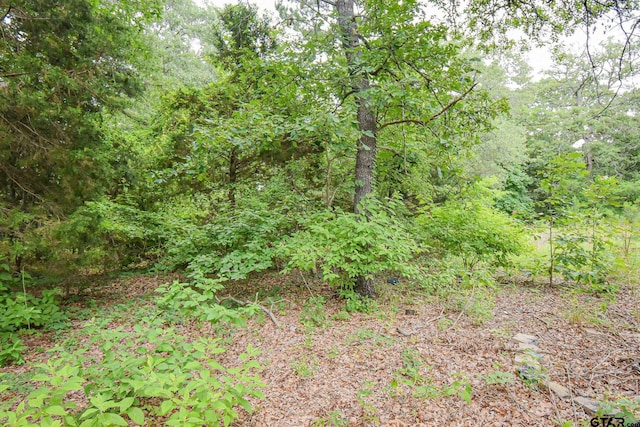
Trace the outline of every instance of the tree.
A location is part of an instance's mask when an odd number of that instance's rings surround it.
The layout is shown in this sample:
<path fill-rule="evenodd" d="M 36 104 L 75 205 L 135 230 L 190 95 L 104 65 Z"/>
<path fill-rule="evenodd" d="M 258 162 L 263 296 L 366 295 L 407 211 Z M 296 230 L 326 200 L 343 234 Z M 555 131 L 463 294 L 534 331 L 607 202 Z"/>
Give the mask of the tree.
<path fill-rule="evenodd" d="M 115 160 L 110 145 L 105 143 L 104 113 L 122 109 L 130 98 L 141 92 L 142 84 L 138 71 L 145 58 L 146 46 L 142 35 L 144 26 L 159 14 L 159 2 L 155 0 L 132 0 L 125 2 L 77 0 L 54 2 L 39 0 L 26 0 L 17 3 L 0 2 L 0 121 L 0 221 L 3 225 L 0 235 L 0 246 L 8 247 L 8 258 L 13 260 L 16 268 L 20 268 L 23 255 L 27 250 L 25 241 L 29 232 L 48 225 L 50 218 L 64 218 L 84 202 L 104 193 L 114 177 Z"/>
<path fill-rule="evenodd" d="M 437 25 L 428 20 L 417 1 L 402 2 L 337 0 L 333 1 L 312 2 L 300 1 L 299 16 L 289 10 L 290 19 L 302 18 L 297 22 L 304 36 L 295 52 L 301 50 L 308 71 L 315 70 L 329 63 L 333 69 L 323 80 L 333 93 L 334 104 L 321 107 L 334 112 L 348 112 L 356 128 L 353 211 L 359 214 L 362 202 L 375 195 L 376 162 L 381 140 L 397 144 L 391 136 L 395 127 L 405 126 L 422 145 L 417 151 L 434 144 L 453 151 L 459 146 L 473 141 L 473 133 L 490 128 L 490 120 L 504 105 L 493 101 L 478 86 L 474 76 L 475 70 L 471 62 L 461 56 L 465 41 L 450 36 L 445 25 Z M 356 279 L 354 289 L 362 295 L 369 296 L 376 294 L 371 275 L 363 275 Z M 304 28 L 304 19 L 313 24 Z M 322 25 L 328 25 L 326 32 L 322 30 Z M 366 222 L 366 215 L 361 215 L 361 220 Z M 392 145 L 384 148 L 395 150 Z"/>
<path fill-rule="evenodd" d="M 592 53 L 592 58 L 600 65 L 596 76 L 588 58 L 561 51 L 555 56 L 556 62 L 543 79 L 537 82 L 533 82 L 513 91 L 513 119 L 525 129 L 527 134 L 527 150 L 530 158 L 526 169 L 532 180 L 531 189 L 539 187 L 539 172 L 545 169 L 559 154 L 578 152 L 582 154 L 584 165 L 592 176 L 604 175 L 615 176 L 622 181 L 637 179 L 638 151 L 638 119 L 636 109 L 637 90 L 629 87 L 634 78 L 634 68 L 629 62 L 623 70 L 623 74 L 619 74 L 617 53 L 620 45 L 608 43 L 602 45 L 600 51 Z M 618 92 L 621 84 L 627 86 Z M 629 193 L 632 200 L 636 197 Z M 621 77 L 623 82 L 617 80 Z"/>
<path fill-rule="evenodd" d="M 17 5 L 9 4 L 1 7 L 4 11 L 0 27 L 0 118 L 0 166 L 1 199 L 10 206 L 21 206 L 25 209 L 35 204 L 58 214 L 68 213 L 85 200 L 100 192 L 108 169 L 108 159 L 102 151 L 101 115 L 105 110 L 122 108 L 127 97 L 140 93 L 141 86 L 136 71 L 136 58 L 142 60 L 144 49 L 140 36 L 143 25 L 159 13 L 155 1 L 132 1 L 121 3 L 76 0 L 54 4 L 41 0 L 27 0 Z"/>

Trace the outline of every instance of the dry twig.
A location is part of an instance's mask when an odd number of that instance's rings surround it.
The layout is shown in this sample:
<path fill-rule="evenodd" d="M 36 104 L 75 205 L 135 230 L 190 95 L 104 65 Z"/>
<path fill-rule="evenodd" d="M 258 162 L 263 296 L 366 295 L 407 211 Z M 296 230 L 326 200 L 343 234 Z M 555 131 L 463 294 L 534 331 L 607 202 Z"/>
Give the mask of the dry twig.
<path fill-rule="evenodd" d="M 228 300 L 232 301 L 242 306 L 254 305 L 260 308 L 266 313 L 277 328 L 281 328 L 279 323 L 272 312 L 268 309 L 255 301 L 254 302 L 248 301 L 243 301 L 236 298 L 232 296 L 228 295 L 228 296 L 221 298 L 216 298 L 218 303 L 223 301 Z"/>

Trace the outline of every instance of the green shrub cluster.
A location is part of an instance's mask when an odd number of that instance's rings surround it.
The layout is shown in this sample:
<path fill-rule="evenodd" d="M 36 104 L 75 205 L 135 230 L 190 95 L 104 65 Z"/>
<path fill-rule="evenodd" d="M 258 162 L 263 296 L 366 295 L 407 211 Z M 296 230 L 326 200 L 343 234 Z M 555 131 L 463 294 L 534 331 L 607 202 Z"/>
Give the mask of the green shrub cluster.
<path fill-rule="evenodd" d="M 355 278 L 362 276 L 371 277 L 377 273 L 388 271 L 395 271 L 407 276 L 416 276 L 417 270 L 410 262 L 420 249 L 405 223 L 394 211 L 398 210 L 401 203 L 396 200 L 388 200 L 384 203 L 376 200 L 370 200 L 362 208 L 363 216 L 337 209 L 320 211 L 306 218 L 302 225 L 303 229 L 284 240 L 279 250 L 280 256 L 287 261 L 285 271 L 290 271 L 296 268 L 305 271 L 320 271 L 324 279 L 334 286 L 351 286 Z"/>
<path fill-rule="evenodd" d="M 514 218 L 492 207 L 490 197 L 480 188 L 473 188 L 470 193 L 459 199 L 451 199 L 443 204 L 426 209 L 424 213 L 416 219 L 423 240 L 431 247 L 433 252 L 442 256 L 447 254 L 461 257 L 466 268 L 472 269 L 482 262 L 501 266 L 507 264 L 511 256 L 521 253 L 525 247 L 524 243 L 525 235 L 523 229 Z"/>
<path fill-rule="evenodd" d="M 169 426 L 229 425 L 239 416 L 238 407 L 251 412 L 249 397 L 262 398 L 259 388 L 264 386 L 255 372 L 260 366 L 253 358 L 259 353 L 250 347 L 240 357 L 241 365 L 228 369 L 216 361 L 216 356 L 225 351 L 216 340 L 191 340 L 162 325 L 162 320 L 137 324 L 132 329 L 121 327 L 109 330 L 104 323 L 94 322 L 87 325 L 82 332 L 91 337 L 88 348 L 79 348 L 71 353 L 61 349 L 53 350 L 48 363 L 36 365 L 37 374 L 30 380 L 38 386 L 12 409 L 13 402 L 7 400 L 0 405 L 0 423 L 9 426 L 84 426 L 144 425 L 155 420 Z M 0 394 L 8 389 L 7 384 L 0 387 Z"/>
<path fill-rule="evenodd" d="M 27 349 L 17 334 L 21 329 L 40 328 L 45 326 L 54 327 L 59 326 L 64 323 L 66 316 L 60 311 L 55 299 L 59 290 L 44 290 L 39 298 L 26 292 L 26 282 L 31 282 L 31 277 L 25 272 L 18 280 L 9 273 L 9 266 L 3 263 L 0 267 L 0 366 L 11 363 L 19 363 L 23 361 L 22 352 Z M 16 291 L 12 288 L 17 284 L 22 284 L 22 291 Z"/>

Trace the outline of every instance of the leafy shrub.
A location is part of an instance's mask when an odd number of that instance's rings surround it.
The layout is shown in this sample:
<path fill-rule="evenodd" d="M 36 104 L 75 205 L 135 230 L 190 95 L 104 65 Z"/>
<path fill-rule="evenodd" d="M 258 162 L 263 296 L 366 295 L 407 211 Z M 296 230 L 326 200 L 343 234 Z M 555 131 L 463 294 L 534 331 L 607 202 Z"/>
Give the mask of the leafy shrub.
<path fill-rule="evenodd" d="M 55 300 L 59 290 L 44 290 L 40 298 L 34 297 L 26 292 L 26 281 L 32 279 L 27 273 L 23 273 L 21 280 L 14 279 L 9 272 L 9 266 L 2 264 L 0 270 L 0 365 L 22 361 L 21 352 L 27 348 L 17 336 L 16 332 L 25 328 L 38 328 L 47 325 L 51 327 L 58 325 L 67 318 L 60 310 Z M 22 292 L 12 291 L 10 285 L 17 281 L 22 281 Z"/>
<path fill-rule="evenodd" d="M 529 219 L 533 218 L 535 214 L 534 209 L 534 203 L 528 194 L 528 186 L 534 181 L 521 169 L 516 167 L 509 170 L 505 181 L 503 194 L 496 199 L 494 204 L 497 209 L 507 214 L 515 216 L 518 218 Z"/>
<path fill-rule="evenodd" d="M 524 249 L 524 231 L 514 219 L 490 206 L 490 201 L 487 196 L 482 194 L 482 189 L 474 189 L 466 198 L 448 201 L 441 205 L 430 208 L 417 218 L 416 222 L 421 229 L 423 239 L 433 248 L 438 248 L 446 254 L 456 255 L 462 258 L 466 268 L 472 269 L 480 262 L 488 262 L 495 265 L 507 265 L 510 256 L 520 254 Z"/>
<path fill-rule="evenodd" d="M 294 207 L 281 203 L 274 205 L 267 194 L 251 195 L 234 209 L 219 210 L 214 217 L 207 218 L 205 223 L 187 221 L 167 240 L 167 255 L 161 264 L 168 269 L 184 267 L 191 271 L 199 270 L 211 275 L 219 275 L 230 280 L 245 279 L 250 273 L 263 271 L 274 266 L 275 248 L 274 242 L 278 241 L 292 229 L 295 223 L 295 215 L 289 214 Z"/>
<path fill-rule="evenodd" d="M 354 291 L 350 289 L 341 289 L 339 292 L 345 301 L 345 310 L 350 313 L 354 312 L 369 313 L 377 311 L 378 307 L 377 301 L 373 300 L 374 299 L 364 297 Z"/>
<path fill-rule="evenodd" d="M 163 310 L 164 315 L 168 320 L 177 321 L 190 317 L 203 321 L 214 323 L 222 321 L 241 326 L 245 325 L 247 316 L 253 314 L 257 308 L 251 305 L 238 310 L 225 307 L 219 303 L 215 293 L 221 289 L 223 281 L 216 279 L 211 279 L 201 278 L 196 281 L 187 283 L 176 280 L 171 284 L 166 284 L 157 288 L 157 292 L 162 294 L 158 299 L 158 307 Z"/>
<path fill-rule="evenodd" d="M 350 287 L 356 277 L 363 276 L 370 278 L 375 274 L 385 271 L 396 271 L 407 276 L 415 276 L 418 272 L 409 262 L 418 251 L 419 247 L 403 222 L 393 214 L 401 202 L 389 199 L 386 206 L 375 200 L 370 200 L 361 208 L 367 220 L 355 214 L 336 210 L 325 210 L 312 215 L 303 222 L 303 229 L 284 241 L 279 252 L 282 258 L 287 260 L 285 271 L 288 272 L 296 268 L 306 271 L 321 270 L 324 279 L 333 285 Z"/>
<path fill-rule="evenodd" d="M 58 226 L 55 235 L 58 247 L 57 253 L 62 253 L 62 260 L 78 268 L 89 266 L 94 267 L 99 266 L 105 269 L 131 265 L 143 261 L 156 259 L 161 255 L 163 242 L 178 226 L 172 218 L 152 212 L 144 211 L 136 207 L 134 203 L 126 199 L 119 201 L 104 200 L 88 202 L 73 213 L 69 218 Z"/>
<path fill-rule="evenodd" d="M 23 363 L 24 361 L 22 354 L 27 349 L 22 340 L 13 333 L 0 332 L 0 366 L 2 366 L 13 363 Z"/>
<path fill-rule="evenodd" d="M 636 425 L 632 423 L 640 422 L 640 398 L 621 397 L 613 401 L 606 401 L 593 416 L 598 417 L 603 417 L 612 416 L 624 419 L 623 425 Z"/>
<path fill-rule="evenodd" d="M 321 327 L 327 325 L 327 314 L 324 306 L 326 302 L 325 298 L 321 296 L 312 297 L 303 304 L 303 308 L 300 314 L 300 322 L 310 328 Z"/>
<path fill-rule="evenodd" d="M 610 292 L 615 292 L 616 286 L 608 283 L 607 278 L 612 270 L 614 258 L 610 243 L 593 236 L 588 236 L 580 232 L 576 226 L 560 230 L 556 234 L 554 252 L 554 271 L 560 274 L 566 279 L 574 281 L 579 284 L 588 285 L 589 289 L 597 293 Z"/>
<path fill-rule="evenodd" d="M 132 330 L 104 329 L 100 323 L 89 323 L 83 331 L 92 337 L 91 342 L 99 351 L 80 349 L 71 354 L 62 351 L 58 356 L 52 355 L 47 364 L 39 364 L 36 368 L 38 372 L 31 380 L 40 386 L 12 410 L 10 400 L 0 405 L 0 422 L 11 426 L 51 425 L 110 426 L 148 423 L 146 416 L 161 418 L 164 425 L 175 426 L 230 425 L 238 416 L 237 407 L 252 411 L 247 397 L 263 397 L 259 389 L 263 384 L 254 372 L 260 366 L 253 358 L 258 354 L 251 346 L 240 357 L 242 364 L 238 367 L 228 369 L 216 362 L 215 356 L 225 351 L 216 340 L 191 341 L 172 330 L 161 328 L 158 321 L 136 324 Z M 68 396 L 70 392 L 83 393 L 89 403 L 86 408 L 78 408 Z"/>

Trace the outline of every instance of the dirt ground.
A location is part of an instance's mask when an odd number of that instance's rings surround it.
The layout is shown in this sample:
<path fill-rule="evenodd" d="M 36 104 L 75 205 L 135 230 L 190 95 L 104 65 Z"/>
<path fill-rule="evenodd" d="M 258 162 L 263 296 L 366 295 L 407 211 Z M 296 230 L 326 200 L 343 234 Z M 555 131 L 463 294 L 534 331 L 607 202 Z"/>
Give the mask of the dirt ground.
<path fill-rule="evenodd" d="M 227 291 L 236 298 L 253 301 L 259 290 L 261 304 L 272 313 L 278 325 L 266 314 L 250 320 L 247 328 L 230 330 L 226 334 L 228 350 L 219 361 L 228 367 L 238 363 L 238 357 L 250 344 L 260 350 L 261 377 L 266 384 L 264 399 L 252 399 L 253 414 L 243 413 L 234 426 L 554 426 L 568 420 L 580 425 L 592 418 L 574 400 L 580 396 L 609 400 L 640 397 L 640 286 L 623 285 L 614 302 L 592 296 L 575 294 L 558 287 L 505 284 L 492 291 L 493 304 L 487 316 L 481 320 L 455 308 L 455 304 L 445 298 L 431 297 L 401 282 L 398 286 L 381 284 L 377 310 L 368 314 L 343 312 L 344 301 L 336 296 L 334 290 L 318 282 L 303 282 L 285 276 L 273 275 L 230 287 Z M 568 388 L 572 396 L 564 399 L 519 377 L 514 359 L 519 344 L 512 337 L 519 332 L 536 336 L 543 358 L 543 372 L 550 379 Z M 162 278 L 138 277 L 118 280 L 100 287 L 100 294 L 93 295 L 102 305 L 152 292 Z M 54 344 L 52 335 L 24 340 L 30 348 L 27 361 L 41 360 L 43 347 Z M 310 313 L 304 302 L 317 295 L 324 296 L 326 316 Z M 183 331 L 194 336 L 213 335 L 217 328 L 194 324 Z M 3 368 L 2 372 L 28 369 L 28 365 Z M 302 324 L 304 319 L 315 321 L 315 327 Z"/>

